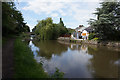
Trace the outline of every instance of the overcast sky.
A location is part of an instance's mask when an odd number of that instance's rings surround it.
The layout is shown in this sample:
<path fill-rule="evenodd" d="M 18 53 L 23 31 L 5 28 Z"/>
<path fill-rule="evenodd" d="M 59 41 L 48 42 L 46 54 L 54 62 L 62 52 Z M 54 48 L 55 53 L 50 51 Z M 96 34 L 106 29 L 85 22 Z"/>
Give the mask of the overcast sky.
<path fill-rule="evenodd" d="M 97 19 L 96 18 L 96 16 L 92 13 L 94 13 L 96 8 L 100 6 L 99 3 L 99 1 L 95 0 L 90 0 L 92 1 L 86 0 L 73 0 L 75 1 L 71 0 L 29 0 L 25 1 L 26 0 L 22 1 L 17 1 L 19 2 L 15 3 L 17 8 L 18 9 L 22 12 L 25 22 L 27 22 L 27 23 L 30 27 L 31 30 L 37 23 L 37 20 L 41 20 L 46 18 L 48 17 L 52 17 L 54 23 L 58 23 L 59 21 L 60 16 L 62 18 L 64 23 L 67 28 L 72 28 L 74 29 L 80 25 L 85 25 L 83 26 L 87 27 L 89 26 L 87 21 L 91 18 Z"/>

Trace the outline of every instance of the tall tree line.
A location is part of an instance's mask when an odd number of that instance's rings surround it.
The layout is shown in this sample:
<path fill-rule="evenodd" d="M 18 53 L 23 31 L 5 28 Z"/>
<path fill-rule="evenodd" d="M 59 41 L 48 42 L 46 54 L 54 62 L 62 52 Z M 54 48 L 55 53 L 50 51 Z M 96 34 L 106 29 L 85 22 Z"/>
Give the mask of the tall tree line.
<path fill-rule="evenodd" d="M 90 20 L 89 23 L 95 30 L 97 35 L 98 35 L 99 39 L 104 40 L 120 40 L 120 3 L 119 1 L 109 2 L 104 1 L 104 2 L 101 3 L 100 2 L 101 6 L 100 8 L 96 8 L 96 13 L 93 14 L 97 15 L 97 20 L 93 19 Z"/>
<path fill-rule="evenodd" d="M 58 24 L 54 23 L 53 22 L 52 18 L 48 17 L 50 18 L 46 18 L 45 20 L 38 21 L 38 24 L 33 28 L 33 32 L 35 32 L 36 33 L 38 38 L 42 40 L 52 40 L 57 38 L 62 35 L 66 34 L 68 31 L 66 27 L 65 25 L 64 27 L 64 24 L 62 20 L 62 18 L 60 18 L 60 22 Z"/>
<path fill-rule="evenodd" d="M 23 32 L 28 32 L 31 30 L 29 28 L 24 21 L 23 16 L 22 18 L 22 13 L 16 9 L 15 4 L 12 2 L 3 2 L 2 5 L 2 30 L 3 34 L 2 32 L 3 36 L 6 36 L 10 34 L 19 34 Z"/>

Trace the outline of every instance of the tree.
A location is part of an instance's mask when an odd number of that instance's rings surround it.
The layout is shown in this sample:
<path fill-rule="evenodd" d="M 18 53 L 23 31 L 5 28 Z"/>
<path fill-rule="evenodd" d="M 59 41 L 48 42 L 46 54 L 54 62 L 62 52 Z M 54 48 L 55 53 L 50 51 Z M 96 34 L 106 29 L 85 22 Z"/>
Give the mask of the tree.
<path fill-rule="evenodd" d="M 70 36 L 74 31 L 75 33 L 75 29 L 67 28 L 68 32 L 67 32 Z"/>
<path fill-rule="evenodd" d="M 59 24 L 64 27 L 64 24 L 61 17 L 60 20 Z"/>
<path fill-rule="evenodd" d="M 92 40 L 95 36 L 95 34 L 94 33 L 90 33 L 88 37 L 89 40 Z"/>
<path fill-rule="evenodd" d="M 22 16 L 22 13 L 16 9 L 15 4 L 12 2 L 3 2 L 2 5 L 2 29 L 4 32 L 3 31 L 3 36 L 6 36 L 12 34 L 17 34 L 15 33 L 19 34 L 23 32 L 29 32 L 30 31 L 28 26 L 27 26 L 25 22 L 24 24 L 24 20 Z"/>
<path fill-rule="evenodd" d="M 68 32 L 66 26 L 64 26 L 64 24 L 62 20 L 62 18 L 60 18 L 60 22 L 58 24 L 58 28 L 59 36 L 66 34 Z"/>
<path fill-rule="evenodd" d="M 60 22 L 57 24 L 53 23 L 53 22 L 52 18 L 48 17 L 50 18 L 46 18 L 45 20 L 38 21 L 38 23 L 33 29 L 33 31 L 38 35 L 36 36 L 40 38 L 39 39 L 45 40 L 49 40 L 53 39 L 53 40 L 57 38 L 61 35 L 66 34 L 67 30 L 67 28 L 65 27 L 63 22 L 61 18 L 60 17 Z"/>
<path fill-rule="evenodd" d="M 93 14 L 97 15 L 97 20 L 91 19 L 89 22 L 90 25 L 94 28 L 100 39 L 105 40 L 120 40 L 120 2 L 104 2 L 100 3 L 101 5 L 101 7 L 96 9 L 96 13 Z"/>

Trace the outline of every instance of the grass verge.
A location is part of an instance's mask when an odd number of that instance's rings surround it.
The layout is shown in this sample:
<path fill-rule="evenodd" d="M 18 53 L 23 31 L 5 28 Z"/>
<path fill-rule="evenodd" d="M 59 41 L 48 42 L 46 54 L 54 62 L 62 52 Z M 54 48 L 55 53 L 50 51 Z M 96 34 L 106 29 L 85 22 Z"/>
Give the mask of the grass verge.
<path fill-rule="evenodd" d="M 15 63 L 15 78 L 48 78 L 49 77 L 47 73 L 45 73 L 43 69 L 41 64 L 38 64 L 35 60 L 33 55 L 30 49 L 26 43 L 25 45 L 24 41 L 23 43 L 19 37 L 18 39 L 16 39 L 14 46 L 14 57 L 15 61 L 14 59 Z"/>

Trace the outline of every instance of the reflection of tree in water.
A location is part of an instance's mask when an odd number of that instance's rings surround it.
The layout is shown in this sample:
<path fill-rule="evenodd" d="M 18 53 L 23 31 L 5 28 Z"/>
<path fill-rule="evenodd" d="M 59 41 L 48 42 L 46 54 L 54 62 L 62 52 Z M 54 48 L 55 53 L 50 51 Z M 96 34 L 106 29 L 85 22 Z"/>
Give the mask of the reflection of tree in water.
<path fill-rule="evenodd" d="M 106 49 L 108 48 L 106 47 L 100 47 L 96 48 L 98 47 L 92 47 L 94 46 L 90 47 L 89 45 L 88 49 L 88 53 L 94 56 L 92 57 L 94 58 L 91 58 L 90 62 L 91 60 L 91 65 L 88 65 L 89 69 L 93 70 L 91 71 L 94 77 L 111 78 L 113 78 L 118 76 L 118 65 L 114 63 L 119 59 L 118 56 L 118 52 Z"/>
<path fill-rule="evenodd" d="M 56 41 L 50 40 L 49 41 L 45 40 L 46 41 L 42 41 L 36 42 L 38 41 L 33 41 L 33 42 L 35 45 L 36 46 L 40 48 L 39 55 L 48 59 L 50 59 L 52 56 L 52 54 L 61 55 L 61 53 L 67 51 L 68 47 L 68 46 L 61 44 Z"/>

